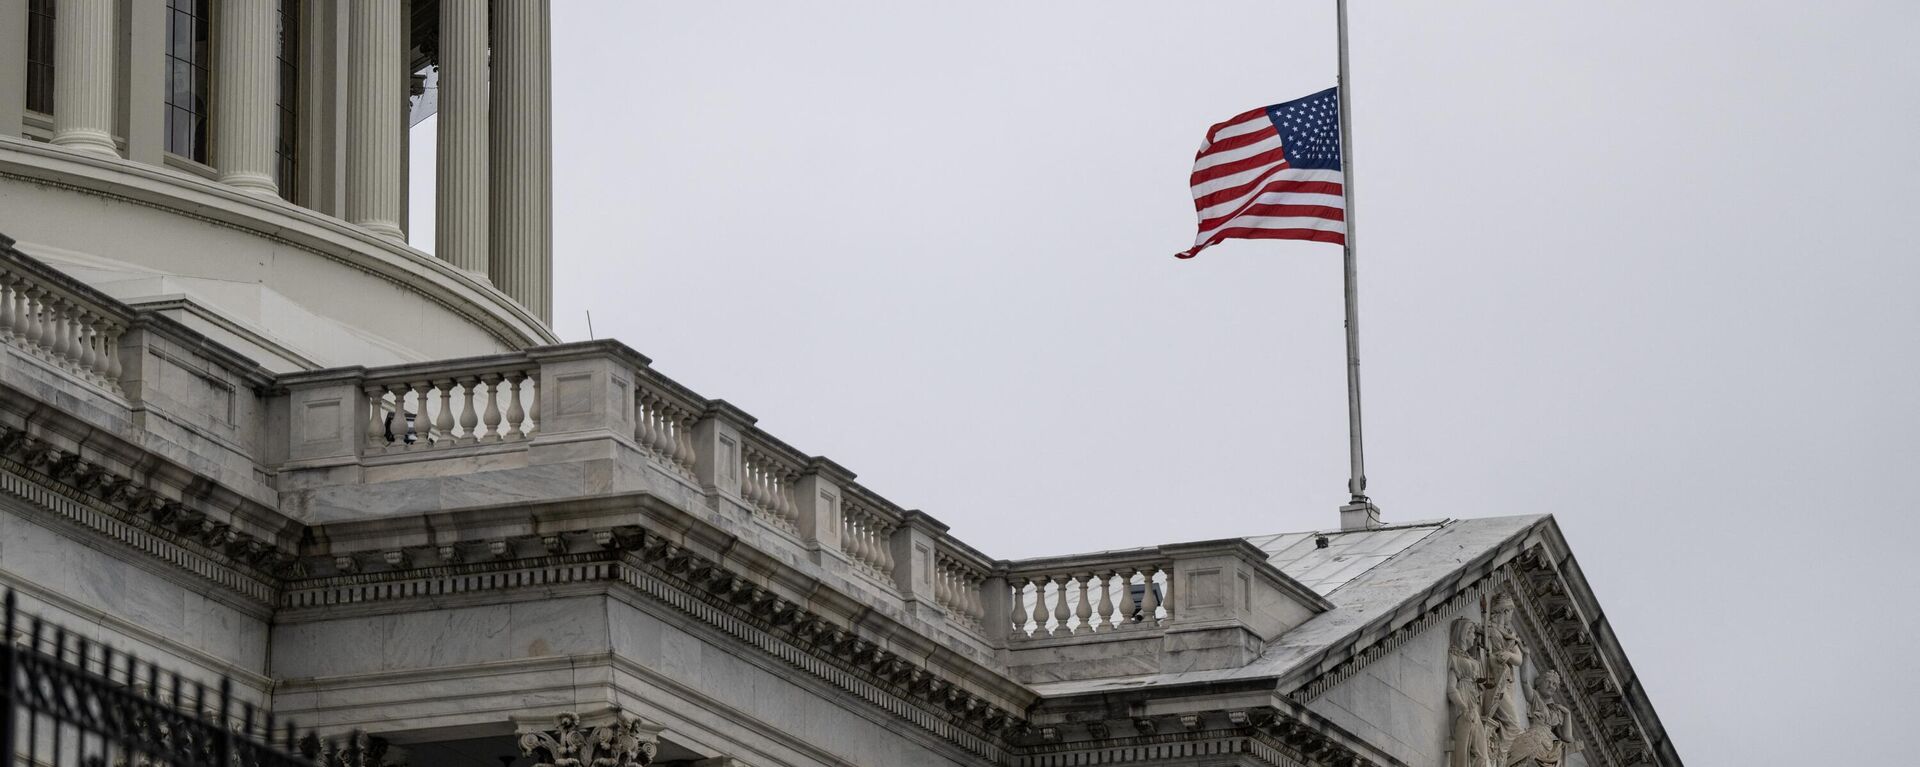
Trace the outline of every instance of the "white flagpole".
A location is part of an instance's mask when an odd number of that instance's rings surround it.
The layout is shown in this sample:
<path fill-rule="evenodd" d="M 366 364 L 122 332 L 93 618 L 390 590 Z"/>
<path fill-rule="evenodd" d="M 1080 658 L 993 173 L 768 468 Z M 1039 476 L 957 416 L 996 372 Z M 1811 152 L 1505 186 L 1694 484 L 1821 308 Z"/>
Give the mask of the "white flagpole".
<path fill-rule="evenodd" d="M 1350 502 L 1341 508 L 1342 530 L 1368 529 L 1379 525 L 1379 512 L 1366 495 L 1362 430 L 1360 379 L 1354 189 L 1353 136 L 1351 128 L 1351 79 L 1349 66 L 1346 0 L 1337 0 L 1338 60 L 1338 102 L 1343 182 L 1345 234 L 1344 259 L 1345 311 L 1350 440 Z"/>

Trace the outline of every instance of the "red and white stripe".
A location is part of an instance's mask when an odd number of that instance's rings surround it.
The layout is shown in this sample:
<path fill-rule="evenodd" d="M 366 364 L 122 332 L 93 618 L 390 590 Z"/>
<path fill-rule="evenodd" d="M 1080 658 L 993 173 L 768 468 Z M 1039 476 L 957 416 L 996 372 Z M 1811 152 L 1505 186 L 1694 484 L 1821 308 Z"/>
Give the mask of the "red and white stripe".
<path fill-rule="evenodd" d="M 1194 247 L 1178 255 L 1188 259 L 1205 248 L 1226 239 L 1299 239 L 1345 244 L 1343 173 L 1337 170 L 1293 169 L 1287 164 L 1281 138 L 1264 107 L 1238 115 L 1211 128 L 1196 158 L 1190 182 L 1200 225 Z"/>

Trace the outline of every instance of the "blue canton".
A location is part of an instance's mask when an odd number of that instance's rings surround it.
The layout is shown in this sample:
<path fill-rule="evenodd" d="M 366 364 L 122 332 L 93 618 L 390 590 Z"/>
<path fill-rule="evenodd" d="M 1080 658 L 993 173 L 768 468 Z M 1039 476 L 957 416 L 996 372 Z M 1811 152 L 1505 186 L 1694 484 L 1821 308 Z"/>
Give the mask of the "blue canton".
<path fill-rule="evenodd" d="M 1342 170 L 1338 90 L 1337 86 L 1296 100 L 1267 107 L 1267 114 L 1277 128 L 1289 166 L 1298 169 Z"/>

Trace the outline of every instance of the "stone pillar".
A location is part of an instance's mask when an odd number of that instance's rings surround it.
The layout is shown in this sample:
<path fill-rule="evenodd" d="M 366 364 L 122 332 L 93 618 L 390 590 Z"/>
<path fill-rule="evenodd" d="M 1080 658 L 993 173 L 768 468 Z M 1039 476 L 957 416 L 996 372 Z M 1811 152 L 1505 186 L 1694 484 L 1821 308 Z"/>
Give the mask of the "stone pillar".
<path fill-rule="evenodd" d="M 549 38 L 549 0 L 524 0 L 495 6 L 495 46 L 492 71 L 491 254 L 489 272 L 492 282 L 543 322 L 551 323 L 551 166 Z"/>
<path fill-rule="evenodd" d="M 343 0 L 305 0 L 300 3 L 299 78 L 300 100 L 298 112 L 299 138 L 297 145 L 299 171 L 296 181 L 301 187 L 295 199 L 314 211 L 337 217 L 344 217 L 340 194 L 344 187 L 341 176 L 344 166 L 340 149 L 345 116 L 339 106 L 343 102 L 346 79 L 338 69 L 347 56 L 340 48 L 344 39 Z"/>
<path fill-rule="evenodd" d="M 52 144 L 118 157 L 112 133 L 114 100 L 116 95 L 114 79 L 114 36 L 115 4 L 113 0 L 61 0 L 55 23 L 55 127 Z"/>
<path fill-rule="evenodd" d="M 437 130 L 438 141 L 436 203 L 436 256 L 466 271 L 489 274 L 489 163 L 488 0 L 439 0 L 439 96 Z M 510 7 L 520 3 L 502 3 Z"/>
<path fill-rule="evenodd" d="M 404 120 L 404 3 L 393 0 L 353 0 L 351 6 L 347 197 L 347 220 L 377 234 L 405 243 L 405 237 L 400 226 L 403 130 Z"/>
<path fill-rule="evenodd" d="M 19 138 L 23 133 L 27 80 L 28 6 L 26 0 L 0 0 L 0 136 Z"/>
<path fill-rule="evenodd" d="M 125 53 L 120 65 L 122 82 L 127 84 L 118 102 L 124 125 L 124 155 L 129 161 L 153 165 L 165 164 L 167 109 L 166 103 L 169 60 L 167 56 L 169 8 L 163 2 L 133 2 L 124 4 L 125 32 L 119 36 Z"/>
<path fill-rule="evenodd" d="M 219 180 L 247 192 L 268 196 L 278 196 L 275 171 L 276 99 L 278 95 L 277 29 L 278 3 L 271 0 L 232 1 L 217 3 L 216 61 L 219 65 L 214 103 L 213 164 L 219 172 Z"/>

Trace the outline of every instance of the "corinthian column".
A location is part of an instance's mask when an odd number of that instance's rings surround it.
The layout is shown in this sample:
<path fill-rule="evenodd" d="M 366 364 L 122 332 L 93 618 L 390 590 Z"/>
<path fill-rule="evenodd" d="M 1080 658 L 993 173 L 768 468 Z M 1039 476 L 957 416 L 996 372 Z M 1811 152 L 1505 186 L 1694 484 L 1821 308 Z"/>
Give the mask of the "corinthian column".
<path fill-rule="evenodd" d="M 250 192 L 271 196 L 277 195 L 274 146 L 279 70 L 277 60 L 277 2 L 266 0 L 227 1 L 218 4 L 217 60 L 220 68 L 216 83 L 213 146 L 220 181 Z"/>
<path fill-rule="evenodd" d="M 439 83 L 436 233 L 436 255 L 462 269 L 483 274 L 489 273 L 489 233 L 488 0 L 439 0 Z"/>
<path fill-rule="evenodd" d="M 551 165 L 548 0 L 497 3 L 492 78 L 491 260 L 489 271 L 492 283 L 544 322 L 551 322 Z"/>
<path fill-rule="evenodd" d="M 404 117 L 403 10 L 407 4 L 396 0 L 353 0 L 351 6 L 347 197 L 347 219 L 375 233 L 405 242 L 400 226 L 403 124 Z"/>
<path fill-rule="evenodd" d="M 55 25 L 55 107 L 53 144 L 118 156 L 112 134 L 114 93 L 114 0 L 62 0 L 59 5 Z"/>

